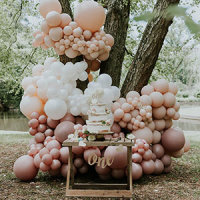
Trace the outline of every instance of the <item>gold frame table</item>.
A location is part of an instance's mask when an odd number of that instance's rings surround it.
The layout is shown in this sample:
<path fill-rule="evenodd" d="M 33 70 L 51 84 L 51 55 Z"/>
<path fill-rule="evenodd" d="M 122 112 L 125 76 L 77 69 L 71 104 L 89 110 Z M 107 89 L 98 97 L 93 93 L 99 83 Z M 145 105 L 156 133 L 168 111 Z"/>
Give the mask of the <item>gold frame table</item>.
<path fill-rule="evenodd" d="M 74 180 L 73 164 L 72 151 L 72 147 L 75 146 L 79 146 L 79 142 L 70 141 L 69 139 L 68 139 L 63 142 L 63 146 L 69 148 L 69 151 L 68 166 L 70 166 L 70 171 L 69 169 L 67 174 L 66 189 L 66 198 L 73 197 L 107 197 L 112 198 L 116 197 L 121 198 L 125 197 L 130 198 L 132 197 L 132 147 L 134 144 L 134 140 L 122 139 L 116 141 L 112 140 L 112 139 L 104 141 L 91 141 L 83 140 L 83 141 L 86 145 L 87 146 L 117 146 L 122 145 L 127 147 L 127 184 L 99 184 L 91 183 L 93 184 L 83 183 L 75 183 Z M 89 186 L 95 187 L 98 189 L 88 189 Z"/>

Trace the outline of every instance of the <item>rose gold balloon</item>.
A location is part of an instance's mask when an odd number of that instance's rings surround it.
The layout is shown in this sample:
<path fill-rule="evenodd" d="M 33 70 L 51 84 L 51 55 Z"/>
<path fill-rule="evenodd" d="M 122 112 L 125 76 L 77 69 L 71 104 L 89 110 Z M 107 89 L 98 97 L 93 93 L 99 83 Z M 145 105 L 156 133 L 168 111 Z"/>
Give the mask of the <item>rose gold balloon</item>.
<path fill-rule="evenodd" d="M 166 108 L 164 106 L 160 106 L 162 107 L 153 108 L 152 113 L 153 113 L 153 117 L 156 119 L 160 119 L 164 118 L 164 117 L 166 114 Z"/>
<path fill-rule="evenodd" d="M 34 162 L 34 160 L 32 156 L 27 155 L 23 155 L 25 156 L 22 156 L 15 161 L 13 168 L 14 173 L 16 177 L 23 181 L 29 181 L 33 179 L 37 175 L 38 171 L 39 170 L 35 167 Z"/>
<path fill-rule="evenodd" d="M 136 97 L 140 98 L 140 96 L 138 92 L 134 91 L 131 91 L 127 93 L 126 97 L 127 98 L 125 99 L 130 98 L 134 99 Z"/>
<path fill-rule="evenodd" d="M 170 81 L 168 91 L 175 95 L 177 94 L 178 90 L 178 88 L 176 84 L 171 82 Z"/>
<path fill-rule="evenodd" d="M 181 149 L 177 151 L 170 152 L 171 156 L 175 158 L 179 158 L 180 157 L 184 154 L 184 148 Z"/>
<path fill-rule="evenodd" d="M 164 149 L 162 145 L 160 144 L 155 144 L 151 147 L 153 147 L 152 150 L 152 151 L 156 156 L 156 158 L 161 159 L 159 158 L 163 157 L 164 153 Z"/>
<path fill-rule="evenodd" d="M 52 141 L 48 142 L 47 146 L 46 146 L 49 151 L 50 151 L 55 148 L 59 150 L 61 149 L 61 144 L 56 140 L 50 140 Z"/>
<path fill-rule="evenodd" d="M 42 158 L 42 162 L 46 165 L 50 165 L 52 163 L 52 159 L 53 160 L 51 155 L 49 154 L 45 154 Z"/>
<path fill-rule="evenodd" d="M 176 101 L 175 97 L 172 93 L 168 92 L 163 95 L 164 99 L 163 105 L 167 108 L 172 107 L 174 106 Z"/>
<path fill-rule="evenodd" d="M 35 134 L 35 138 L 36 142 L 40 143 L 44 141 L 45 139 L 45 137 L 44 133 L 39 132 Z"/>
<path fill-rule="evenodd" d="M 140 102 L 141 102 L 143 106 L 151 105 L 152 103 L 152 102 L 151 98 L 147 95 L 142 95 L 140 98 Z"/>
<path fill-rule="evenodd" d="M 134 180 L 138 180 L 140 177 L 141 179 L 141 177 L 143 173 L 143 171 L 141 165 L 136 163 L 132 163 L 132 179 Z"/>
<path fill-rule="evenodd" d="M 117 123 L 113 123 L 112 128 L 111 126 L 111 131 L 115 133 L 120 133 L 121 132 L 121 128 L 120 127 Z"/>
<path fill-rule="evenodd" d="M 159 120 L 154 120 L 155 126 L 155 130 L 160 131 L 164 129 L 165 127 L 165 120 L 163 119 Z"/>
<path fill-rule="evenodd" d="M 74 166 L 78 168 L 79 168 L 83 167 L 85 162 L 84 161 L 82 158 L 76 158 L 74 161 Z"/>
<path fill-rule="evenodd" d="M 165 128 L 166 129 L 168 129 L 172 127 L 173 123 L 174 122 L 170 119 L 166 120 L 165 121 L 165 125 L 166 123 Z"/>
<path fill-rule="evenodd" d="M 162 161 L 158 159 L 156 159 L 155 162 L 155 170 L 153 174 L 158 175 L 162 173 L 164 169 L 164 165 Z"/>
<path fill-rule="evenodd" d="M 90 148 L 84 151 L 84 158 L 87 163 L 88 161 L 88 157 L 92 154 L 94 154 L 98 156 L 99 158 L 101 155 L 101 153 L 99 149 L 98 148 L 94 149 L 92 148 Z"/>
<path fill-rule="evenodd" d="M 113 35 L 107 34 L 106 35 L 108 43 L 108 44 L 111 48 L 114 44 L 114 38 L 111 36 Z"/>
<path fill-rule="evenodd" d="M 117 178 L 115 179 L 120 179 L 124 177 L 125 175 L 125 170 L 123 169 L 112 169 L 111 173 L 112 177 Z"/>
<path fill-rule="evenodd" d="M 163 173 L 168 173 L 172 170 L 172 166 L 171 165 L 169 166 L 164 168 Z"/>
<path fill-rule="evenodd" d="M 162 106 L 163 102 L 164 102 L 164 98 L 162 94 L 159 92 L 152 92 L 150 95 L 150 96 L 152 100 L 152 107 L 158 107 Z"/>
<path fill-rule="evenodd" d="M 167 167 L 171 165 L 172 161 L 171 156 L 170 156 L 166 154 L 161 158 L 162 163 L 163 161 L 164 167 Z"/>
<path fill-rule="evenodd" d="M 58 40 L 62 39 L 63 35 L 63 31 L 62 28 L 58 27 L 54 27 L 56 28 L 51 28 L 49 32 L 49 37 L 54 41 L 60 41 Z"/>
<path fill-rule="evenodd" d="M 84 150 L 84 148 L 80 146 L 76 146 L 72 147 L 72 152 L 75 154 L 83 154 Z"/>
<path fill-rule="evenodd" d="M 88 173 L 89 169 L 89 168 L 88 164 L 85 163 L 82 167 L 78 169 L 81 174 L 84 174 Z"/>
<path fill-rule="evenodd" d="M 143 171 L 144 174 L 152 174 L 155 170 L 155 164 L 153 160 L 145 161 L 144 159 L 141 163 L 141 164 Z"/>
<path fill-rule="evenodd" d="M 69 121 L 63 121 L 65 122 L 61 122 L 56 128 L 54 132 L 55 135 L 58 141 L 62 143 L 63 141 L 67 139 L 69 134 L 73 134 L 75 132 L 74 127 L 74 123 L 73 123 Z"/>
<path fill-rule="evenodd" d="M 42 160 L 39 155 L 39 153 L 35 155 L 34 160 L 34 165 L 39 169 L 40 164 L 42 161 Z"/>
<path fill-rule="evenodd" d="M 168 82 L 164 79 L 158 79 L 155 83 L 154 88 L 155 90 L 163 94 L 167 92 L 168 92 L 168 88 L 169 88 Z"/>
<path fill-rule="evenodd" d="M 155 130 L 153 132 L 153 140 L 152 144 L 156 144 L 160 142 L 161 138 L 161 133 L 159 131 Z"/>
<path fill-rule="evenodd" d="M 111 169 L 109 166 L 107 166 L 104 168 L 103 169 L 101 165 L 99 166 L 98 167 L 96 163 L 95 168 L 96 172 L 101 175 L 105 175 L 110 173 Z"/>
<path fill-rule="evenodd" d="M 154 87 L 150 85 L 147 85 L 143 87 L 141 91 L 141 94 L 144 95 L 150 95 L 153 91 L 154 93 Z"/>
<path fill-rule="evenodd" d="M 135 137 L 135 139 L 142 139 L 147 140 L 145 141 L 149 144 L 151 144 L 153 140 L 153 134 L 151 130 L 147 127 L 144 127 L 146 128 L 135 130 L 137 131 L 132 131 L 132 132 Z"/>
<path fill-rule="evenodd" d="M 132 162 L 136 163 L 140 163 L 142 160 L 142 156 L 140 154 L 136 153 L 135 153 L 133 154 L 132 155 Z"/>
<path fill-rule="evenodd" d="M 61 16 L 61 22 L 60 27 L 63 28 L 66 26 L 68 26 L 71 21 L 72 21 L 71 17 L 67 14 L 65 13 L 63 13 L 59 16 Z"/>
<path fill-rule="evenodd" d="M 169 151 L 177 151 L 181 150 L 184 146 L 185 142 L 185 138 L 183 132 L 183 131 L 173 128 L 171 128 L 167 130 L 162 134 L 162 137 L 161 142 L 164 148 Z"/>
<path fill-rule="evenodd" d="M 98 56 L 98 58 L 100 61 L 104 61 L 108 59 L 109 57 L 109 52 L 105 52 L 103 53 Z"/>
<path fill-rule="evenodd" d="M 143 159 L 148 161 L 148 160 L 152 159 L 152 152 L 149 148 L 147 151 L 145 151 L 142 157 L 143 157 Z"/>
<path fill-rule="evenodd" d="M 39 5 L 39 11 L 41 15 L 45 18 L 48 13 L 52 11 L 58 11 L 56 12 L 60 13 L 62 12 L 62 8 L 58 0 L 42 0 Z"/>
<path fill-rule="evenodd" d="M 184 148 L 184 152 L 188 152 L 190 148 L 191 144 L 190 146 L 190 141 L 189 140 L 185 140 Z"/>
<path fill-rule="evenodd" d="M 51 155 L 53 159 L 58 159 L 60 156 L 60 151 L 58 149 L 54 148 L 50 151 L 50 155 Z"/>
<path fill-rule="evenodd" d="M 106 16 L 103 7 L 98 4 L 98 3 L 91 1 L 86 1 L 81 3 L 80 3 L 75 10 L 74 17 L 74 18 L 78 25 L 80 27 L 84 30 L 90 30 L 91 32 L 95 32 L 99 30 L 103 25 L 105 21 Z"/>
<path fill-rule="evenodd" d="M 146 126 L 153 132 L 155 129 L 155 124 L 153 120 L 152 122 L 151 122 Z"/>

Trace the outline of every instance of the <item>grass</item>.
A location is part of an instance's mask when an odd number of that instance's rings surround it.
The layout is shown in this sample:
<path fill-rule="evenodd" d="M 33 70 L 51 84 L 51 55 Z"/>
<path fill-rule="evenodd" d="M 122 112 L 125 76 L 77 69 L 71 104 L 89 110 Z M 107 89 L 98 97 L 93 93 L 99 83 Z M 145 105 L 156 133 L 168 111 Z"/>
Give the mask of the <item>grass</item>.
<path fill-rule="evenodd" d="M 133 182 L 133 199 L 142 200 L 155 200 L 159 199 L 182 200 L 195 200 L 200 199 L 200 147 L 200 137 L 196 135 L 192 135 L 190 133 L 185 136 L 191 140 L 191 150 L 180 158 L 173 161 L 173 169 L 171 173 L 158 176 L 151 175 L 145 176 L 138 180 Z M 27 145 L 31 136 L 27 135 L 0 135 L 0 199 L 16 200 L 17 199 L 24 200 L 28 199 L 31 200 L 35 199 L 40 200 L 49 199 L 47 200 L 64 199 L 65 195 L 65 188 L 66 180 L 62 177 L 50 177 L 47 173 L 39 172 L 36 178 L 29 182 L 23 182 L 16 178 L 13 172 L 13 165 L 16 159 L 21 156 L 26 154 L 28 149 Z"/>

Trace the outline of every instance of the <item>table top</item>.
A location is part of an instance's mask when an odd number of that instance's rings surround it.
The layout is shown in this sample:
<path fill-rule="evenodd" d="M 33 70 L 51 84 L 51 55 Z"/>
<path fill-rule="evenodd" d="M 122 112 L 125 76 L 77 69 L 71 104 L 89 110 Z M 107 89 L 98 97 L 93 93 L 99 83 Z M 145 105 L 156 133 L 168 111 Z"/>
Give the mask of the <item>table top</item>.
<path fill-rule="evenodd" d="M 121 138 L 117 139 L 111 139 L 103 141 L 89 141 L 85 139 L 80 142 L 84 142 L 86 146 L 117 146 L 121 145 L 126 146 L 134 146 L 134 140 L 132 140 L 124 138 Z M 64 141 L 62 145 L 65 147 L 80 146 L 79 142 L 77 141 L 73 141 L 68 139 Z"/>

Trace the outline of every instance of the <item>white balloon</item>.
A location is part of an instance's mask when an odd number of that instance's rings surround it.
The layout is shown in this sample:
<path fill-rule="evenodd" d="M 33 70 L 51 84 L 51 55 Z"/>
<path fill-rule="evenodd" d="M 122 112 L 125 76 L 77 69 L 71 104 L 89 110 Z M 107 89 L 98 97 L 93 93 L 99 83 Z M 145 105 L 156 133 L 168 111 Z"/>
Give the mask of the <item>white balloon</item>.
<path fill-rule="evenodd" d="M 108 116 L 109 119 L 111 119 L 111 127 L 113 125 L 114 121 L 114 116 L 111 112 Z"/>
<path fill-rule="evenodd" d="M 60 89 L 59 92 L 59 98 L 64 99 L 62 100 L 67 101 L 68 97 L 68 91 L 65 89 Z"/>
<path fill-rule="evenodd" d="M 83 94 L 82 90 L 78 89 L 79 88 L 74 88 L 71 93 L 71 96 L 73 96 L 77 94 L 80 95 L 78 94 Z"/>
<path fill-rule="evenodd" d="M 62 70 L 64 66 L 64 64 L 58 61 L 57 62 L 53 62 L 50 66 L 50 68 L 53 72 L 55 76 L 61 76 L 62 74 Z"/>
<path fill-rule="evenodd" d="M 86 95 L 90 95 L 90 97 L 93 93 L 93 90 L 89 88 L 86 88 L 84 91 L 85 96 Z"/>
<path fill-rule="evenodd" d="M 76 62 L 78 63 L 75 63 L 74 67 L 75 67 L 78 73 L 82 72 L 83 70 L 82 64 L 80 62 Z"/>
<path fill-rule="evenodd" d="M 87 106 L 81 108 L 81 113 L 84 115 L 88 115 L 88 113 L 87 113 L 89 109 L 89 107 Z"/>
<path fill-rule="evenodd" d="M 38 76 L 34 76 L 32 79 L 32 82 L 35 87 L 37 86 L 37 81 L 42 77 Z"/>
<path fill-rule="evenodd" d="M 69 62 L 67 63 L 66 64 L 63 68 L 62 71 L 62 75 L 66 76 L 66 77 L 70 78 L 74 77 L 77 73 L 76 69 L 73 64 L 74 63 Z"/>
<path fill-rule="evenodd" d="M 45 105 L 44 109 L 46 114 L 48 114 L 46 115 L 54 120 L 58 120 L 64 117 L 67 112 L 67 106 L 65 102 L 61 99 L 57 98 L 53 98 L 53 99 L 48 100 Z"/>
<path fill-rule="evenodd" d="M 53 87 L 54 88 L 48 88 L 47 91 L 47 97 L 48 99 L 57 98 L 59 96 L 58 91 L 58 89 Z"/>
<path fill-rule="evenodd" d="M 44 70 L 44 66 L 39 64 L 35 66 L 34 66 L 32 70 L 32 75 L 35 76 L 41 76 L 41 75 Z"/>
<path fill-rule="evenodd" d="M 102 74 L 98 77 L 97 82 L 99 83 L 103 86 L 101 87 L 107 88 L 111 86 L 112 85 L 112 81 L 111 77 L 107 74 Z"/>
<path fill-rule="evenodd" d="M 84 71 L 79 75 L 79 79 L 82 81 L 85 81 L 88 77 L 88 75 L 86 71 Z"/>
<path fill-rule="evenodd" d="M 28 95 L 33 96 L 37 94 L 37 90 L 36 87 L 35 87 L 32 85 L 31 85 L 27 87 L 26 91 Z"/>
<path fill-rule="evenodd" d="M 77 107 L 73 107 L 70 109 L 70 113 L 74 116 L 76 116 L 80 115 L 80 111 Z"/>
<path fill-rule="evenodd" d="M 47 90 L 42 89 L 38 88 L 37 90 L 37 94 L 39 98 L 43 100 L 45 103 L 48 99 L 46 94 L 47 92 Z"/>
<path fill-rule="evenodd" d="M 103 93 L 102 97 L 98 100 L 102 103 L 108 104 L 112 102 L 114 97 L 112 90 L 107 88 L 104 88 L 104 95 Z"/>
<path fill-rule="evenodd" d="M 44 70 L 49 70 L 50 68 L 50 66 L 52 63 L 57 61 L 57 59 L 53 57 L 50 57 L 46 59 L 44 63 Z"/>
<path fill-rule="evenodd" d="M 85 71 L 88 67 L 88 66 L 87 62 L 83 61 L 80 62 L 82 66 L 83 71 L 84 69 Z"/>
<path fill-rule="evenodd" d="M 50 87 L 56 87 L 57 83 L 57 78 L 55 76 L 51 76 L 47 78 L 47 85 Z"/>
<path fill-rule="evenodd" d="M 71 84 L 68 83 L 64 84 L 63 88 L 64 87 L 68 92 L 69 95 L 72 91 L 72 89 L 73 89 Z"/>
<path fill-rule="evenodd" d="M 120 89 L 119 88 L 115 86 L 111 86 L 110 90 L 111 89 L 113 91 L 114 97 L 113 101 L 119 99 L 121 92 L 120 94 Z"/>
<path fill-rule="evenodd" d="M 22 87 L 25 91 L 26 90 L 28 86 L 32 85 L 33 84 L 32 80 L 33 82 L 33 78 L 31 77 L 26 77 L 22 80 L 21 85 L 22 83 Z"/>
<path fill-rule="evenodd" d="M 43 75 L 46 79 L 47 78 L 50 76 L 54 76 L 54 74 L 52 70 L 46 70 L 47 71 L 44 71 Z"/>
<path fill-rule="evenodd" d="M 48 87 L 45 79 L 43 78 L 42 78 L 38 80 L 37 83 L 38 88 L 42 89 L 46 89 Z"/>

